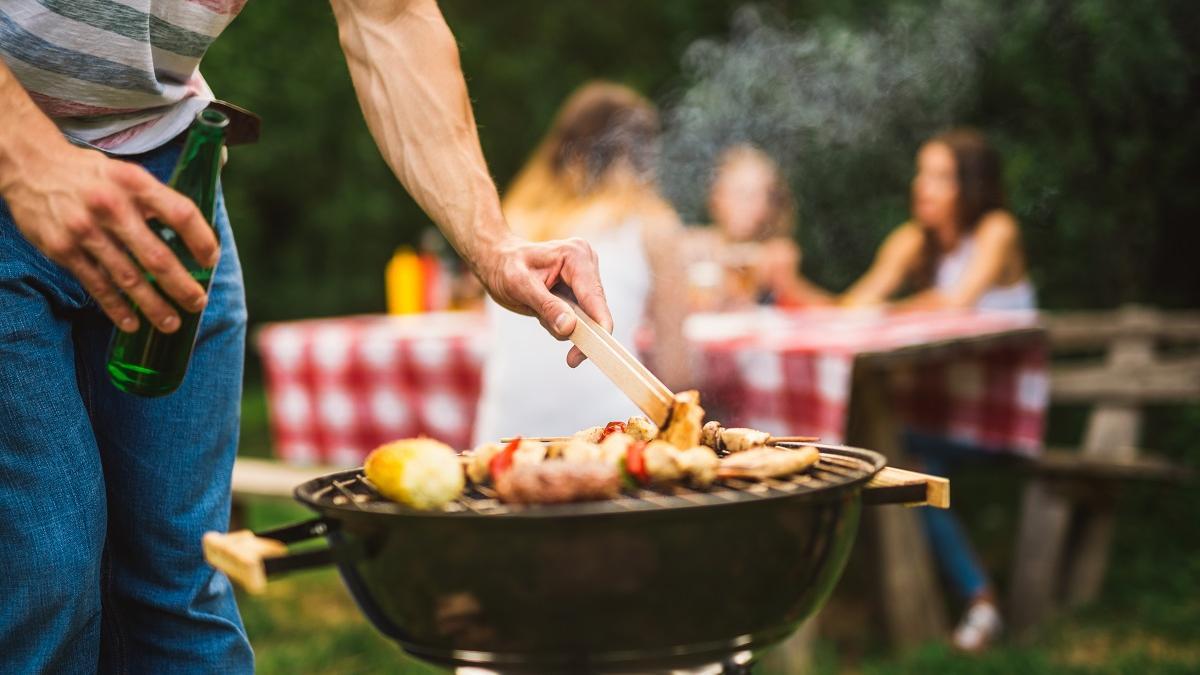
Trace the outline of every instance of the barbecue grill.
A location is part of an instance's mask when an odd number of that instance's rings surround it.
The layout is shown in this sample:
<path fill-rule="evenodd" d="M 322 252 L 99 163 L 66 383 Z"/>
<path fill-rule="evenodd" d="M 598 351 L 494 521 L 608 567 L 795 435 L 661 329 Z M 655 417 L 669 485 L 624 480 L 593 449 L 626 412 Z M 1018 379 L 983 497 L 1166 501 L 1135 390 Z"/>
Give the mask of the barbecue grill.
<path fill-rule="evenodd" d="M 252 587 L 265 583 L 265 576 L 334 562 L 366 617 L 381 631 L 418 659 L 452 668 L 474 667 L 502 673 L 620 673 L 699 669 L 703 672 L 746 672 L 752 655 L 784 639 L 821 606 L 839 577 L 855 537 L 861 503 L 922 503 L 931 499 L 929 477 L 885 468 L 884 457 L 872 451 L 825 445 L 818 462 L 806 472 L 783 479 L 760 481 L 722 480 L 705 491 L 678 486 L 643 488 L 612 500 L 556 505 L 506 505 L 487 489 L 474 488 L 439 512 L 416 511 L 383 498 L 358 469 L 316 478 L 297 487 L 295 497 L 320 515 L 314 520 L 266 532 L 205 536 L 206 556 L 230 576 Z M 325 536 L 327 549 L 285 555 L 285 544 Z"/>

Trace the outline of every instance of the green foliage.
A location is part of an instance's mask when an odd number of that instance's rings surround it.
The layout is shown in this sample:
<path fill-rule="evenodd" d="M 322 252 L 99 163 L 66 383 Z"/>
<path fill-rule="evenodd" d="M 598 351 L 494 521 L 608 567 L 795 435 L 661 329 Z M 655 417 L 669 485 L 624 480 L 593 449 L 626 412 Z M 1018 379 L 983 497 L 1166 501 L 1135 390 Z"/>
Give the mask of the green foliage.
<path fill-rule="evenodd" d="M 1200 211 L 1200 138 L 1197 52 L 1200 16 L 1186 0 L 1052 2 L 1037 0 L 1004 6 L 1001 25 L 978 44 L 978 78 L 955 119 L 989 131 L 1006 157 L 1011 202 L 1022 223 L 1035 279 L 1046 307 L 1109 306 L 1132 300 L 1167 306 L 1195 305 L 1200 296 L 1200 267 L 1192 263 L 1195 237 L 1190 232 Z M 337 41 L 334 20 L 326 3 L 251 3 L 206 57 L 205 72 L 216 92 L 265 116 L 264 138 L 259 145 L 235 150 L 224 177 L 245 268 L 252 321 L 382 310 L 382 267 L 396 245 L 413 242 L 429 221 L 404 193 L 378 155 L 362 121 Z M 510 181 L 565 96 L 587 78 L 622 80 L 667 105 L 682 96 L 681 62 L 688 47 L 700 38 L 725 39 L 739 2 L 611 2 L 512 0 L 499 4 L 447 0 L 442 7 L 457 35 L 486 154 L 500 186 Z M 806 273 L 835 288 L 843 286 L 864 269 L 883 233 L 905 217 L 911 161 L 921 136 L 900 118 L 887 143 L 868 138 L 821 153 L 816 169 L 794 177 L 801 210 Z M 877 3 L 866 0 L 766 2 L 791 30 L 876 31 L 903 17 L 920 30 L 920 18 L 937 10 L 931 2 Z M 995 3 L 970 0 L 959 6 L 989 8 Z"/>

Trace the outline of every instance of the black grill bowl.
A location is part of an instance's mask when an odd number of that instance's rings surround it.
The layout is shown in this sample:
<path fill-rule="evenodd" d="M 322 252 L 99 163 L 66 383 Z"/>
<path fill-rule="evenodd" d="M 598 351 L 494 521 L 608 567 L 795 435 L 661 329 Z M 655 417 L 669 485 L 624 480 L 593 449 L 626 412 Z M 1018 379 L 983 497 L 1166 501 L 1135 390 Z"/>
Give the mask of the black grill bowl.
<path fill-rule="evenodd" d="M 297 487 L 297 499 L 320 513 L 329 524 L 333 558 L 360 607 L 377 628 L 419 659 L 448 666 L 475 666 L 511 672 L 612 672 L 661 667 L 680 668 L 719 661 L 740 650 L 760 650 L 785 638 L 820 607 L 839 578 L 855 536 L 860 512 L 862 484 L 884 465 L 880 455 L 860 450 L 821 448 L 861 460 L 864 470 L 834 486 L 792 494 L 776 494 L 722 503 L 618 512 L 579 505 L 538 509 L 507 515 L 397 513 L 330 502 L 330 481 L 355 479 L 357 470 L 324 477 Z"/>

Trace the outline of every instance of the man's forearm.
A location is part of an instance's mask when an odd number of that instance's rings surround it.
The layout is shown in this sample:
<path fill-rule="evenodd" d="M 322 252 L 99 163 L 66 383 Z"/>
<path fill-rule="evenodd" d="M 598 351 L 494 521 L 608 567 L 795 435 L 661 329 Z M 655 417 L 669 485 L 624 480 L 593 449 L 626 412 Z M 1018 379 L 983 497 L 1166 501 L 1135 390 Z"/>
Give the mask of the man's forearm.
<path fill-rule="evenodd" d="M 367 124 L 390 168 L 431 218 L 437 222 L 452 244 L 473 265 L 478 263 L 479 254 L 510 235 L 502 217 L 497 194 L 482 154 L 464 79 L 460 69 L 457 45 L 433 0 L 332 0 L 339 27 L 339 36 Z"/>

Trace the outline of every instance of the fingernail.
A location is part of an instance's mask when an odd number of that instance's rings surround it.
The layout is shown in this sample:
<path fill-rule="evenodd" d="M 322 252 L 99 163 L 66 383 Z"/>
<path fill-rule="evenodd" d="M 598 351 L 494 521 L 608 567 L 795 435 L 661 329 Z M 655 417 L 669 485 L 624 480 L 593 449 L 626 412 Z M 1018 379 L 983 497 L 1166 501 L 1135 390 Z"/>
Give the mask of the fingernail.
<path fill-rule="evenodd" d="M 131 317 L 126 317 L 120 321 L 120 326 L 123 331 L 127 332 L 131 332 L 135 329 L 136 325 L 136 321 Z"/>
<path fill-rule="evenodd" d="M 560 335 L 566 335 L 571 327 L 572 320 L 568 313 L 564 312 L 558 316 L 554 323 L 555 329 Z"/>
<path fill-rule="evenodd" d="M 194 312 L 198 312 L 206 306 L 207 298 L 206 296 L 201 296 L 196 300 L 191 303 L 191 308 Z"/>
<path fill-rule="evenodd" d="M 171 331 L 178 327 L 179 323 L 179 318 L 172 316 L 165 319 L 161 324 L 162 330 L 167 331 Z"/>

